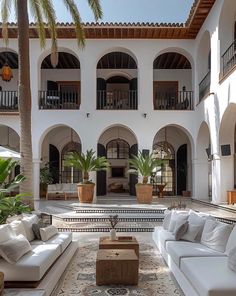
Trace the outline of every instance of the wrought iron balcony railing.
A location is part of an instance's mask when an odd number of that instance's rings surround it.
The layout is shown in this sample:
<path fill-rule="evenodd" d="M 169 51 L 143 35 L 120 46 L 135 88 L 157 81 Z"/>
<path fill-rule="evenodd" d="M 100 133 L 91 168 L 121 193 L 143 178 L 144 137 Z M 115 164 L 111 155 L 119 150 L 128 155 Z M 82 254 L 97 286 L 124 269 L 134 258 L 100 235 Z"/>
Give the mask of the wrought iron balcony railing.
<path fill-rule="evenodd" d="M 222 56 L 222 76 L 224 76 L 235 66 L 236 62 L 236 40 L 234 40 L 234 41 L 230 46 L 225 52 Z"/>
<path fill-rule="evenodd" d="M 79 109 L 80 107 L 80 95 L 78 92 L 68 91 L 69 92 L 62 91 L 64 92 L 56 91 L 39 91 L 39 108 L 42 109 Z"/>
<path fill-rule="evenodd" d="M 202 80 L 199 84 L 199 103 L 208 93 L 209 95 L 210 89 L 210 83 L 211 71 L 209 71 Z"/>
<path fill-rule="evenodd" d="M 193 91 L 179 91 L 175 92 L 156 92 L 154 95 L 154 110 L 193 110 Z"/>
<path fill-rule="evenodd" d="M 103 90 L 98 90 L 97 93 L 97 109 L 100 110 L 137 110 L 138 106 L 137 97 L 137 90 L 130 90 L 126 91 L 120 90 L 109 91 Z"/>
<path fill-rule="evenodd" d="M 16 91 L 0 91 L 0 112 L 9 112 L 18 111 L 18 92 Z"/>

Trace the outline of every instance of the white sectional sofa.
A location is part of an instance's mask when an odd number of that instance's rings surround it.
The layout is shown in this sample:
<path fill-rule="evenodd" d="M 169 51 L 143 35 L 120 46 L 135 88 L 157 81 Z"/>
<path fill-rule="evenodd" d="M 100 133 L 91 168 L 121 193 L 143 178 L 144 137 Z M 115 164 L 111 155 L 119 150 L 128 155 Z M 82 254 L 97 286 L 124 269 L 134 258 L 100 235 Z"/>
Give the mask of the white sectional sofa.
<path fill-rule="evenodd" d="M 0 257 L 0 269 L 4 274 L 4 280 L 7 285 L 5 286 L 20 287 L 29 287 L 45 291 L 46 296 L 50 295 L 57 284 L 66 267 L 75 253 L 78 247 L 77 242 L 72 242 L 72 233 L 53 233 L 52 237 L 45 241 L 34 239 L 30 241 L 31 250 L 29 251 L 13 264 Z M 17 224 L 17 228 L 10 225 L 13 223 L 8 224 L 13 232 L 13 235 L 24 235 L 29 240 L 29 233 L 25 232 L 21 225 Z M 0 226 L 0 232 L 3 242 L 4 240 L 4 234 L 1 230 L 5 229 L 4 226 Z M 1 245 L 0 247 L 0 255 L 1 253 Z M 1 237 L 0 239 L 0 246 L 1 244 Z M 18 223 L 22 223 L 20 220 Z"/>
<path fill-rule="evenodd" d="M 236 265 L 235 268 L 235 272 L 228 267 L 228 255 L 230 251 L 236 247 L 236 226 L 232 226 L 232 230 L 227 241 L 224 242 L 225 246 L 225 250 L 223 252 L 209 247 L 198 241 L 192 242 L 181 240 L 176 241 L 174 235 L 170 231 L 165 229 L 161 226 L 155 228 L 153 235 L 153 239 L 160 251 L 166 263 L 169 267 L 186 296 L 236 296 Z"/>

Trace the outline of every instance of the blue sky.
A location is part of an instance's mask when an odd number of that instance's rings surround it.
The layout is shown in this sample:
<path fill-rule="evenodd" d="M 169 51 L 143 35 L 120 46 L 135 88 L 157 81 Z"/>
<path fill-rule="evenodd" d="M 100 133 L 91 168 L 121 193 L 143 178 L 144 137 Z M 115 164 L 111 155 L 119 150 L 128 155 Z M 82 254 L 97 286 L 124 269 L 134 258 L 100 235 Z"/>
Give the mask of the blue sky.
<path fill-rule="evenodd" d="M 169 23 L 177 22 L 181 23 L 186 21 L 190 11 L 192 5 L 195 0 L 101 0 L 104 15 L 101 21 L 106 22 L 152 22 L 157 23 L 165 22 Z M 87 4 L 87 0 L 75 0 L 78 6 L 83 22 L 91 22 L 95 20 Z M 61 22 L 70 22 L 71 20 L 69 14 L 66 10 L 62 0 L 53 0 L 56 9 L 58 21 Z M 12 15 L 11 21 L 15 21 L 15 19 Z"/>
<path fill-rule="evenodd" d="M 185 22 L 189 14 L 192 5 L 194 1 L 192 0 L 101 0 L 104 15 L 102 21 L 106 22 Z M 87 0 L 76 0 L 81 14 L 82 20 L 85 22 L 90 22 L 94 20 L 93 16 L 87 4 Z M 71 21 L 67 12 L 66 12 L 61 0 L 53 0 L 57 9 L 58 21 Z"/>

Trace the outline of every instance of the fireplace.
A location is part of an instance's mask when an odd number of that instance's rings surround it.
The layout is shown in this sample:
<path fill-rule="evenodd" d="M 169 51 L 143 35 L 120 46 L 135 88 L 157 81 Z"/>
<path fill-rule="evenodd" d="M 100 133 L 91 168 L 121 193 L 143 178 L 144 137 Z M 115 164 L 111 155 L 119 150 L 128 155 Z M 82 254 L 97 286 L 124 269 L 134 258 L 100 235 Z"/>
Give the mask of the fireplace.
<path fill-rule="evenodd" d="M 125 167 L 112 167 L 111 170 L 111 177 L 114 178 L 124 178 L 125 176 Z"/>

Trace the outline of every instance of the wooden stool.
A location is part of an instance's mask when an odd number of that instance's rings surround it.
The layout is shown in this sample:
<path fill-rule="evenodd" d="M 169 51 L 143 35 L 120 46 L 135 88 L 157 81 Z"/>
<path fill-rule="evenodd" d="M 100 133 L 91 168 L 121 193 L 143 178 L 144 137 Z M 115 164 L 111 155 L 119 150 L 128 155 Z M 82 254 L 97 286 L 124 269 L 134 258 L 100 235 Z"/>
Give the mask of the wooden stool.
<path fill-rule="evenodd" d="M 138 283 L 139 260 L 134 250 L 128 249 L 114 249 L 110 250 L 106 249 L 102 249 L 97 251 L 96 270 L 96 285 L 110 285 L 114 284 L 133 285 L 137 285 Z"/>
<path fill-rule="evenodd" d="M 4 295 L 3 294 L 4 286 L 4 273 L 2 272 L 0 272 L 0 296 Z"/>

